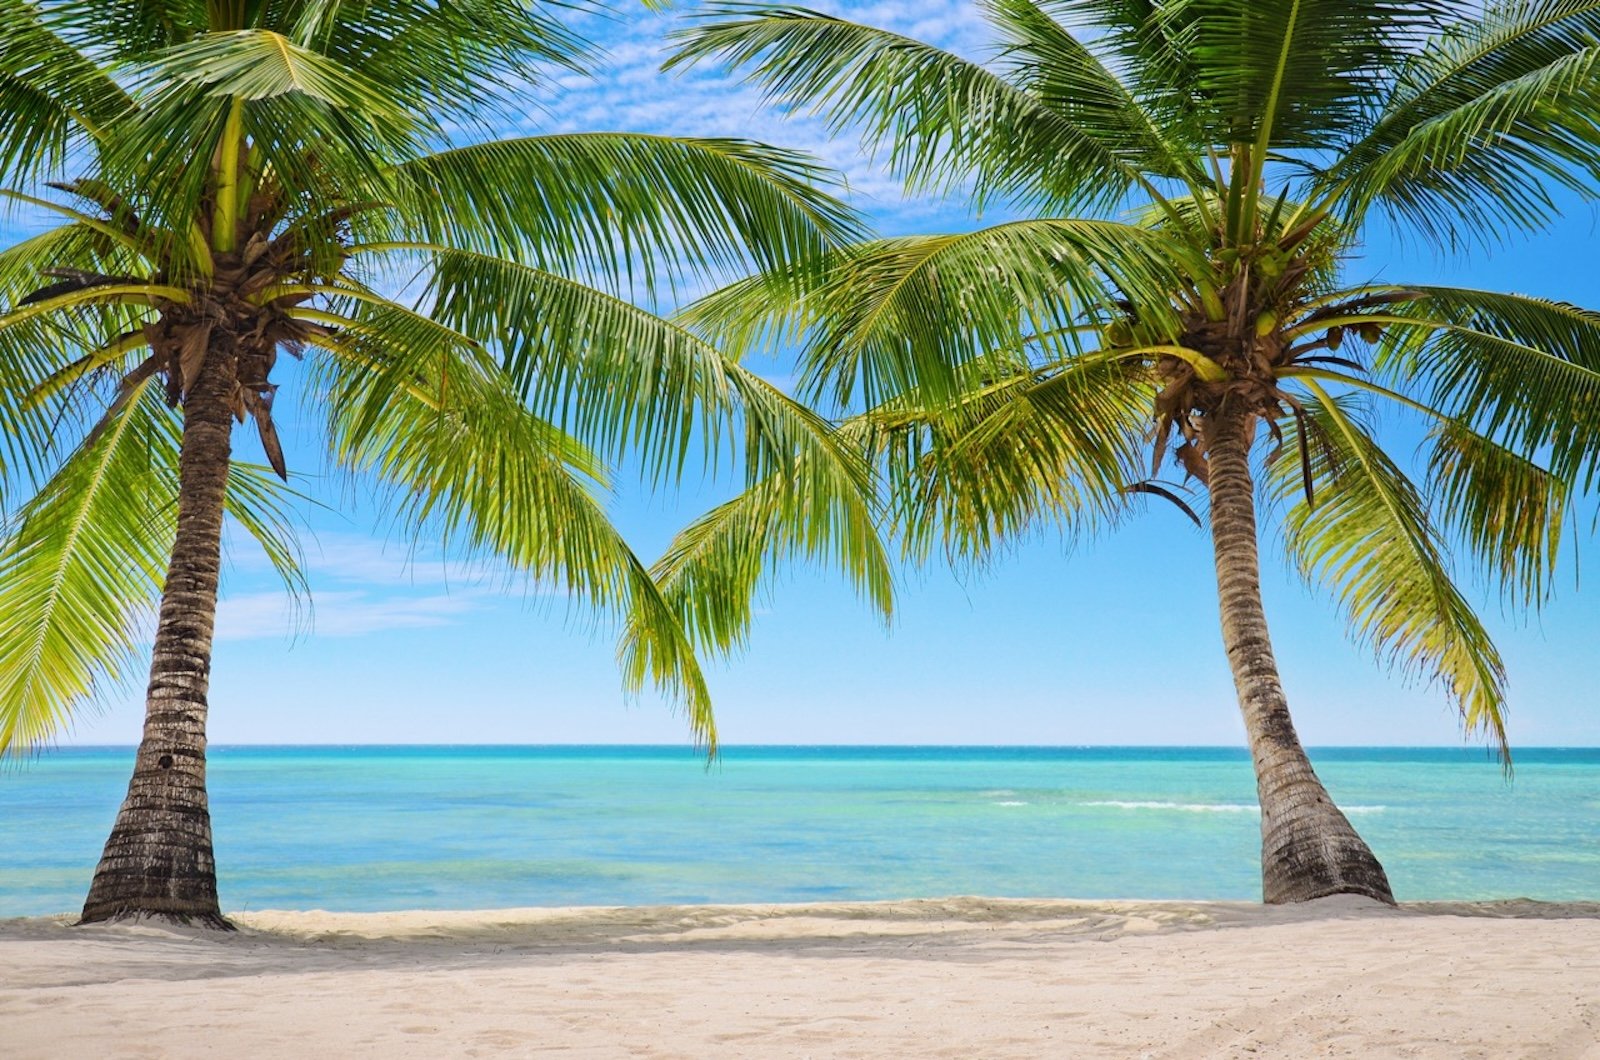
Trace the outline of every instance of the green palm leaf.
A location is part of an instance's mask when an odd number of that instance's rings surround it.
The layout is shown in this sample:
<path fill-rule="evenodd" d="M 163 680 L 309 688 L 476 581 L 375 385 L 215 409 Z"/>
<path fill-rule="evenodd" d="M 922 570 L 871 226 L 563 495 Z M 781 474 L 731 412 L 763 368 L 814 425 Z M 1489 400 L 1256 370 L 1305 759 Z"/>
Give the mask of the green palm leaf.
<path fill-rule="evenodd" d="M 1203 141 L 1195 140 L 1195 129 L 1180 116 L 1149 106 L 1088 43 L 1080 41 L 1061 23 L 1052 18 L 1045 7 L 1031 0 L 993 0 L 989 7 L 1006 49 L 1002 54 L 1008 80 L 1018 85 L 1095 141 L 1108 147 L 1139 173 L 1182 180 L 1193 194 L 1209 180 L 1199 162 Z"/>
<path fill-rule="evenodd" d="M 1594 73 L 1600 58 L 1600 4 L 1592 0 L 1537 0 L 1487 5 L 1481 14 L 1462 15 L 1405 63 L 1379 114 L 1327 172 L 1328 180 L 1338 182 L 1358 211 L 1377 203 L 1442 243 L 1467 243 L 1487 232 L 1505 233 L 1554 216 L 1548 186 L 1573 184 L 1577 174 L 1595 167 L 1590 134 L 1600 112 L 1600 84 Z"/>
<path fill-rule="evenodd" d="M 1378 0 L 1191 0 L 1165 7 L 1157 17 L 1171 21 L 1186 43 L 1204 108 L 1209 110 L 1216 143 L 1256 145 L 1257 149 L 1323 148 L 1335 137 L 1362 124 L 1368 99 L 1382 87 L 1385 73 L 1406 56 L 1424 30 L 1431 28 L 1446 8 L 1443 4 Z"/>
<path fill-rule="evenodd" d="M 405 127 L 412 121 L 407 109 L 394 97 L 393 88 L 376 83 L 321 52 L 308 48 L 274 30 L 255 28 L 203 34 L 166 49 L 134 72 L 135 85 L 151 86 L 155 98 L 163 92 L 179 92 L 190 86 L 203 88 L 208 95 L 256 101 L 296 93 L 343 111 Z"/>
<path fill-rule="evenodd" d="M 1417 300 L 1395 306 L 1400 321 L 1391 327 L 1374 363 L 1377 373 L 1403 387 L 1425 387 L 1431 405 L 1522 453 L 1548 451 L 1548 467 L 1563 480 L 1581 480 L 1587 489 L 1600 471 L 1600 437 L 1595 410 L 1600 410 L 1600 313 L 1564 303 L 1518 295 L 1421 285 L 1414 288 Z"/>
<path fill-rule="evenodd" d="M 1117 519 L 1129 506 L 1127 487 L 1145 478 L 1140 466 L 1153 388 L 1141 368 L 1093 352 L 1041 370 L 1020 364 L 1002 377 L 968 390 L 959 405 L 926 408 L 911 400 L 893 401 L 847 423 L 845 430 L 860 434 L 869 451 L 878 454 L 888 477 L 898 528 L 909 556 L 922 560 L 938 545 L 955 561 L 980 562 L 1015 541 L 1049 528 L 1070 537 Z"/>
<path fill-rule="evenodd" d="M 26 0 L 0 0 L 0 116 L 0 183 L 28 179 L 61 166 L 74 146 L 90 142 L 128 107 L 127 97 L 115 81 L 43 21 L 37 5 Z"/>
<path fill-rule="evenodd" d="M 1428 442 L 1431 450 L 1427 478 L 1441 528 L 1451 537 L 1467 542 L 1478 560 L 1477 567 L 1487 571 L 1506 595 L 1522 606 L 1535 606 L 1547 599 L 1553 587 L 1553 578 L 1571 491 L 1563 479 L 1525 456 L 1499 445 L 1458 423 L 1446 422 L 1434 429 Z"/>
<path fill-rule="evenodd" d="M 833 468 L 813 469 L 803 456 L 791 471 L 771 474 L 698 519 L 675 536 L 667 552 L 650 570 L 668 603 L 699 646 L 723 652 L 745 644 L 759 595 L 784 568 L 798 561 L 808 561 L 840 569 L 887 619 L 892 612 L 893 580 L 871 507 L 855 492 L 820 497 L 814 480 L 831 478 Z M 644 638 L 646 632 L 630 622 L 624 641 L 629 645 Z"/>
<path fill-rule="evenodd" d="M 432 117 L 482 126 L 491 101 L 511 114 L 520 97 L 548 83 L 548 68 L 586 73 L 599 57 L 596 47 L 558 19 L 556 12 L 518 0 L 460 0 L 447 4 L 419 5 L 409 0 L 363 0 L 363 18 L 351 19 L 338 2 L 325 1 L 304 6 L 291 32 L 295 39 L 316 46 L 337 57 L 358 57 L 365 73 L 403 99 L 421 102 Z"/>
<path fill-rule="evenodd" d="M 17 752 L 49 740 L 66 729 L 79 706 L 94 702 L 96 692 L 132 678 L 129 668 L 148 634 L 147 622 L 160 595 L 176 517 L 178 424 L 147 379 L 93 440 L 73 453 L 16 516 L 0 553 L 0 753 Z M 279 487 L 258 468 L 238 464 L 231 475 L 228 511 L 263 547 L 291 593 L 305 592 L 294 530 Z"/>
<path fill-rule="evenodd" d="M 608 282 L 656 284 L 665 253 L 704 277 L 751 266 L 764 270 L 812 256 L 862 234 L 856 215 L 813 185 L 828 180 L 826 172 L 804 156 L 745 141 L 685 138 L 627 133 L 582 133 L 503 140 L 426 155 L 396 167 L 391 178 L 403 218 L 401 236 L 495 254 L 508 252 L 546 269 Z"/>
<path fill-rule="evenodd" d="M 746 460 L 746 477 L 755 480 L 787 467 L 793 456 L 826 436 L 826 428 L 817 419 L 695 334 L 609 295 L 552 273 L 480 254 L 438 248 L 429 254 L 433 268 L 426 281 L 439 320 L 457 333 L 488 336 L 499 345 L 504 370 L 532 408 L 608 457 L 634 452 L 653 475 L 677 474 L 696 448 Z M 735 412 L 741 418 L 746 434 L 735 434 Z"/>
<path fill-rule="evenodd" d="M 171 534 L 170 493 L 162 489 L 172 477 L 153 463 L 158 454 L 174 454 L 171 420 L 147 415 L 123 415 L 95 443 L 67 462 L 24 510 L 0 557 L 0 614 L 5 636 L 0 637 L 0 747 L 8 749 L 36 745 L 65 727 L 77 702 L 88 699 L 97 683 L 120 680 L 141 637 L 141 618 L 158 594 Z"/>
<path fill-rule="evenodd" d="M 800 334 L 805 343 L 803 393 L 828 396 L 839 408 L 850 408 L 858 398 L 871 405 L 912 389 L 933 403 L 955 394 L 958 370 L 975 349 L 1012 350 L 1041 335 L 1062 349 L 1073 349 L 1075 328 L 1083 320 L 1120 316 L 1119 296 L 1152 307 L 1147 325 L 1157 337 L 1172 326 L 1163 293 L 1178 285 L 1189 251 L 1157 232 L 1112 222 L 1042 219 L 1008 223 L 970 233 L 872 241 L 838 256 L 817 274 L 735 285 L 691 310 L 690 322 L 715 332 L 726 317 L 731 338 L 760 332 L 768 323 Z"/>
<path fill-rule="evenodd" d="M 1448 546 L 1440 527 L 1429 518 L 1426 499 L 1358 422 L 1348 405 L 1309 383 L 1313 396 L 1296 431 L 1304 431 L 1317 500 L 1313 506 L 1301 487 L 1301 469 L 1293 460 L 1279 459 L 1271 467 L 1269 489 L 1288 507 L 1284 518 L 1286 546 L 1304 578 L 1335 595 L 1354 633 L 1392 666 L 1442 683 L 1460 708 L 1465 727 L 1488 734 L 1509 762 L 1509 740 L 1505 729 L 1504 664 L 1476 615 L 1451 579 Z M 1290 438 L 1284 449 L 1303 444 L 1301 438 Z"/>
<path fill-rule="evenodd" d="M 1128 145 L 1127 136 L 1099 139 L 1022 87 L 974 63 L 911 38 L 801 8 L 721 2 L 700 9 L 701 23 L 679 35 L 683 43 L 668 67 L 720 57 L 730 66 L 750 66 L 749 79 L 764 84 L 771 98 L 786 105 L 807 106 L 825 115 L 836 129 L 856 126 L 869 144 L 886 149 L 890 168 L 912 187 L 946 189 L 969 177 L 980 197 L 1001 196 L 1062 208 L 1115 202 L 1139 177 L 1122 156 Z"/>
<path fill-rule="evenodd" d="M 336 357 L 326 368 L 336 455 L 352 470 L 369 472 L 395 488 L 406 523 L 436 527 L 447 546 L 500 557 L 542 584 L 560 588 L 594 607 L 620 609 L 626 616 L 627 637 L 619 651 L 630 688 L 649 681 L 683 703 L 693 732 L 714 751 L 717 738 L 709 695 L 690 639 L 645 568 L 607 518 L 591 483 L 596 464 L 579 443 L 527 411 L 501 378 L 461 358 L 416 357 L 390 346 L 389 360 L 406 362 L 412 374 L 431 361 L 436 371 L 418 379 L 416 389 L 391 388 L 362 361 Z M 383 405 L 381 418 L 360 415 L 376 401 Z M 449 369 L 449 384 L 441 386 L 440 370 Z M 367 355 L 379 356 L 369 343 Z"/>
<path fill-rule="evenodd" d="M 833 437 L 827 424 L 696 336 L 617 299 L 542 270 L 462 251 L 408 246 L 393 249 L 407 255 L 428 255 L 427 297 L 444 326 L 379 303 L 365 304 L 336 346 L 379 368 L 365 376 L 361 391 L 339 391 L 333 405 L 342 411 L 341 435 L 380 452 L 432 452 L 374 431 L 388 431 L 397 404 L 456 405 L 462 418 L 507 399 L 475 392 L 487 372 L 500 370 L 460 337 L 474 333 L 497 338 L 506 377 L 528 405 L 503 410 L 520 418 L 522 433 L 542 423 L 542 447 L 558 446 L 563 462 L 592 478 L 600 468 L 588 449 L 607 455 L 637 454 L 655 476 L 677 475 L 693 449 L 721 450 L 744 465 L 748 491 L 684 533 L 662 593 L 693 636 L 715 649 L 733 646 L 764 571 L 800 557 L 834 562 L 886 616 L 891 607 L 891 575 L 875 529 L 870 473 L 863 462 Z M 648 659 L 672 654 L 645 644 L 656 601 L 635 601 L 623 647 L 635 678 L 655 671 Z M 516 541 L 550 539 L 544 529 L 525 527 L 492 543 L 498 555 Z M 503 514 L 491 495 L 456 516 L 481 521 Z M 444 453 L 429 456 L 427 467 L 478 483 Z M 433 499 L 448 492 L 437 486 L 414 493 L 418 514 L 431 514 Z M 712 569 L 735 566 L 748 576 L 718 580 Z M 567 586 L 568 590 L 611 600 L 600 587 Z M 485 439 L 520 436 L 484 427 Z M 509 556 L 524 567 L 539 568 L 530 556 Z"/>

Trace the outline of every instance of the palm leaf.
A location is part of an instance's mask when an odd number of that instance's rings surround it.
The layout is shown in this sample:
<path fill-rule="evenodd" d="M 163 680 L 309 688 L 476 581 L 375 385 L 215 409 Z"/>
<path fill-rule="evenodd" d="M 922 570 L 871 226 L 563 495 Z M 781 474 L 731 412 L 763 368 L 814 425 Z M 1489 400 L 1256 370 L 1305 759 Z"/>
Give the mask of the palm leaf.
<path fill-rule="evenodd" d="M 1414 47 L 1422 31 L 1436 24 L 1445 4 L 1373 0 L 1188 0 L 1157 15 L 1178 22 L 1194 66 L 1194 80 L 1217 143 L 1254 145 L 1263 158 L 1267 149 L 1324 149 L 1330 140 L 1363 124 L 1370 102 L 1384 86 L 1383 76 Z"/>
<path fill-rule="evenodd" d="M 835 467 L 808 467 L 818 457 L 815 451 L 798 457 L 793 468 L 762 479 L 698 519 L 675 536 L 664 556 L 651 568 L 651 575 L 686 629 L 701 647 L 723 652 L 744 645 L 759 596 L 783 570 L 798 561 L 830 566 L 842 572 L 887 620 L 892 613 L 893 578 L 871 506 L 848 479 L 840 492 Z M 643 635 L 630 624 L 625 643 Z"/>
<path fill-rule="evenodd" d="M 1120 298 L 1148 308 L 1147 326 L 1158 336 L 1172 329 L 1169 292 L 1178 285 L 1189 253 L 1162 233 L 1112 222 L 1044 219 L 1008 223 L 970 233 L 881 240 L 864 244 L 828 261 L 826 269 L 738 285 L 712 296 L 691 311 L 691 323 L 715 333 L 725 316 L 731 323 L 729 338 L 786 330 L 804 342 L 802 393 L 828 397 L 837 408 L 852 408 L 858 399 L 871 406 L 912 390 L 933 403 L 956 395 L 959 369 L 977 350 L 1013 350 L 1038 336 L 1054 336 L 1053 344 L 1069 349 L 1079 321 L 1121 316 Z"/>
<path fill-rule="evenodd" d="M 1594 73 L 1600 58 L 1600 4 L 1592 0 L 1532 0 L 1487 5 L 1482 12 L 1464 13 L 1405 62 L 1377 117 L 1326 175 L 1344 189 L 1357 212 L 1377 203 L 1437 241 L 1454 245 L 1528 226 L 1556 214 L 1547 188 L 1573 184 L 1579 172 L 1595 175 L 1594 128 L 1600 113 L 1600 84 Z"/>
<path fill-rule="evenodd" d="M 136 89 L 158 99 L 161 93 L 197 85 L 213 96 L 259 101 L 294 93 L 374 121 L 391 122 L 403 127 L 411 124 L 411 115 L 389 86 L 380 85 L 329 56 L 270 29 L 254 28 L 204 34 L 163 50 L 132 73 Z"/>
<path fill-rule="evenodd" d="M 438 320 L 456 333 L 485 336 L 499 345 L 504 370 L 532 409 L 609 458 L 632 454 L 656 477 L 679 472 L 695 448 L 745 461 L 746 476 L 753 481 L 788 467 L 796 454 L 827 437 L 821 422 L 714 347 L 688 331 L 614 297 L 543 270 L 468 252 L 441 249 L 431 252 L 433 270 L 426 283 Z M 734 432 L 742 420 L 744 435 Z"/>
<path fill-rule="evenodd" d="M 739 140 L 682 138 L 628 133 L 584 133 L 501 140 L 440 152 L 397 165 L 391 178 L 410 238 L 494 254 L 507 253 L 549 270 L 617 285 L 637 281 L 653 287 L 667 256 L 704 277 L 755 266 L 763 271 L 806 259 L 861 234 L 857 215 L 816 187 L 830 179 L 819 165 L 797 154 Z"/>
<path fill-rule="evenodd" d="M 1600 471 L 1600 435 L 1594 410 L 1600 410 L 1600 313 L 1556 301 L 1510 294 L 1418 285 L 1414 300 L 1394 306 L 1400 321 L 1389 326 L 1374 369 L 1402 389 L 1424 387 L 1430 404 L 1520 453 L 1548 452 L 1547 466 L 1561 479 L 1591 485 Z"/>
<path fill-rule="evenodd" d="M 632 689 L 650 681 L 684 705 L 693 733 L 715 751 L 716 731 L 708 691 L 689 637 L 643 566 L 608 519 L 590 483 L 592 462 L 578 443 L 526 410 L 497 374 L 476 371 L 470 361 L 455 360 L 448 388 L 424 377 L 416 390 L 384 388 L 376 396 L 371 390 L 379 376 L 364 362 L 341 357 L 327 363 L 325 381 L 331 392 L 328 405 L 337 455 L 350 469 L 369 472 L 396 488 L 407 525 L 436 527 L 447 546 L 499 557 L 542 584 L 557 587 L 593 607 L 625 611 L 627 635 L 619 650 L 626 679 Z M 385 413 L 364 427 L 351 413 L 381 399 Z M 389 359 L 419 366 L 427 362 L 396 349 Z M 445 394 L 443 401 L 423 401 L 422 394 Z"/>
<path fill-rule="evenodd" d="M 890 402 L 846 424 L 884 464 L 894 504 L 895 522 L 909 556 L 923 562 L 938 543 L 952 561 L 979 562 L 999 552 L 1004 545 L 1047 529 L 1069 536 L 1115 521 L 1129 507 L 1128 487 L 1143 477 L 1140 467 L 1154 388 L 1141 368 L 1091 353 L 1042 370 L 1021 365 L 1004 376 L 968 390 L 959 405 L 927 408 L 908 398 Z"/>
<path fill-rule="evenodd" d="M 43 20 L 36 5 L 26 0 L 0 0 L 0 116 L 0 184 L 32 178 L 62 165 L 73 147 L 90 143 L 129 106 L 127 96 L 115 81 Z"/>
<path fill-rule="evenodd" d="M 511 107 L 547 82 L 546 67 L 584 73 L 599 58 L 598 49 L 548 11 L 520 0 L 460 0 L 447 4 L 419 5 L 411 0 L 364 0 L 358 17 L 350 17 L 348 6 L 335 2 L 286 6 L 296 21 L 281 28 L 293 38 L 346 61 L 402 99 L 425 102 L 428 113 L 438 119 L 480 124 L 487 111 Z"/>
<path fill-rule="evenodd" d="M 174 469 L 160 465 L 176 455 L 174 423 L 148 396 L 111 424 L 92 445 L 75 453 L 21 512 L 0 556 L 0 749 L 17 750 L 34 746 L 64 729 L 76 704 L 89 699 L 98 685 L 120 681 L 143 635 L 142 622 L 158 594 L 175 524 L 171 505 Z"/>
<path fill-rule="evenodd" d="M 835 130 L 857 126 L 868 144 L 886 149 L 889 167 L 911 187 L 947 190 L 969 180 L 978 200 L 995 197 L 1063 209 L 1116 202 L 1139 177 L 1122 155 L 1127 139 L 1100 140 L 1024 88 L 977 64 L 905 36 L 801 8 L 739 3 L 717 3 L 701 8 L 699 24 L 677 35 L 683 43 L 668 67 L 719 57 L 731 67 L 748 66 L 747 79 L 763 84 L 770 98 L 783 105 L 809 108 L 826 116 Z"/>
<path fill-rule="evenodd" d="M 63 731 L 82 704 L 95 702 L 96 693 L 129 679 L 160 594 L 176 528 L 179 424 L 148 379 L 94 437 L 68 457 L 16 517 L 0 547 L 0 751 L 14 754 L 39 745 Z M 298 599 L 307 593 L 297 538 L 281 484 L 263 468 L 236 462 L 230 473 L 226 510 L 264 550 L 288 591 Z"/>
<path fill-rule="evenodd" d="M 288 489 L 272 467 L 234 460 L 230 468 L 225 511 L 262 550 L 292 601 L 300 605 L 310 600 L 310 588 L 304 573 L 304 557 L 297 530 L 304 520 L 290 505 L 291 501 L 306 502 L 306 496 Z"/>
<path fill-rule="evenodd" d="M 1138 96 L 1096 52 L 1033 0 L 992 0 L 988 8 L 1005 45 L 1002 66 L 1007 80 L 1019 86 L 1096 142 L 1106 145 L 1137 172 L 1182 180 L 1193 194 L 1209 181 L 1200 163 L 1205 143 L 1194 140 L 1194 128 L 1174 115 Z"/>
<path fill-rule="evenodd" d="M 1439 526 L 1429 519 L 1426 498 L 1382 450 L 1354 416 L 1348 402 L 1331 399 L 1316 383 L 1306 382 L 1312 395 L 1284 447 L 1308 453 L 1316 500 L 1314 507 L 1301 486 L 1301 469 L 1293 460 L 1276 460 L 1269 471 L 1269 490 L 1287 508 L 1284 519 L 1286 545 L 1302 576 L 1334 594 L 1355 636 L 1394 668 L 1442 683 L 1460 709 L 1466 729 L 1486 733 L 1509 764 L 1509 742 L 1505 727 L 1504 666 L 1476 614 L 1451 579 L 1448 545 Z"/>
<path fill-rule="evenodd" d="M 1527 457 L 1497 444 L 1456 422 L 1444 422 L 1429 434 L 1430 457 L 1427 475 L 1434 510 L 1440 514 L 1439 524 L 1446 533 L 1467 543 L 1479 561 L 1476 568 L 1486 570 L 1506 595 L 1522 606 L 1537 606 L 1550 595 L 1570 491 L 1565 481 Z"/>

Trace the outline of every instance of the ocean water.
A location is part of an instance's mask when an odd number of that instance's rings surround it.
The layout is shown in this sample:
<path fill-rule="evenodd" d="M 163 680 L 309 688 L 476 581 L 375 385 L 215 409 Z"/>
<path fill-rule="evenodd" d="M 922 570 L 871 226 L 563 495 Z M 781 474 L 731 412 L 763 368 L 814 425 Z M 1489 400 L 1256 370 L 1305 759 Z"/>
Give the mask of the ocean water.
<path fill-rule="evenodd" d="M 933 748 L 731 747 L 710 768 L 688 747 L 236 747 L 212 747 L 210 787 L 224 909 L 317 908 L 332 910 L 881 899 L 969 894 L 1024 897 L 1258 899 L 1259 826 L 1250 764 L 1243 750 L 1164 748 Z M 1600 749 L 1521 751 L 1511 783 L 1481 750 L 1343 749 L 1312 751 L 1320 775 L 1386 866 L 1399 899 L 1600 899 Z M 77 910 L 126 784 L 133 752 L 125 749 L 60 749 L 0 772 L 0 917 Z"/>

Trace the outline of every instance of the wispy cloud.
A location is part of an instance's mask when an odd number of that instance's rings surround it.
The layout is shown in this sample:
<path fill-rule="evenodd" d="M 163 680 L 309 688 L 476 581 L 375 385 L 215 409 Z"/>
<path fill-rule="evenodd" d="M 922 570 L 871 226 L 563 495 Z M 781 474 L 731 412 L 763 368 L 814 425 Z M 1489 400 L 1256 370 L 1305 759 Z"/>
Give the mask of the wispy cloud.
<path fill-rule="evenodd" d="M 307 563 L 316 580 L 416 586 L 457 584 L 472 586 L 505 579 L 509 571 L 502 565 L 491 561 L 464 559 L 446 554 L 438 545 L 430 542 L 384 542 L 351 533 L 322 533 L 306 543 Z"/>
<path fill-rule="evenodd" d="M 501 590 L 513 579 L 512 572 L 501 564 L 460 559 L 429 543 L 385 542 L 350 533 L 332 532 L 306 536 L 302 569 L 311 591 L 309 599 L 296 600 L 281 588 L 259 588 L 270 577 L 265 557 L 247 540 L 233 552 L 235 573 L 242 575 L 242 592 L 225 586 L 219 609 L 216 637 L 231 640 L 290 637 L 313 633 L 320 637 L 353 637 L 387 630 L 442 626 L 458 623 L 502 596 Z"/>
<path fill-rule="evenodd" d="M 530 114 L 524 132 L 561 132 L 599 130 L 643 131 L 695 136 L 748 138 L 810 153 L 843 175 L 855 203 L 871 212 L 887 231 L 914 229 L 934 215 L 948 216 L 951 205 L 904 197 L 900 183 L 863 152 L 853 129 L 836 135 L 823 120 L 806 113 L 785 113 L 765 99 L 761 89 L 740 83 L 711 62 L 665 74 L 658 68 L 670 53 L 667 33 L 693 24 L 682 16 L 660 15 L 609 21 L 596 16 L 577 20 L 583 31 L 607 47 L 607 63 L 597 78 L 563 74 L 554 81 L 554 100 L 543 113 Z M 926 0 L 912 5 L 901 2 L 854 3 L 816 0 L 806 6 L 909 36 L 980 61 L 994 53 L 992 34 L 975 4 L 967 0 Z"/>
<path fill-rule="evenodd" d="M 216 634 L 217 640 L 240 640 L 291 637 L 310 630 L 320 637 L 353 637 L 390 630 L 436 627 L 452 624 L 479 608 L 486 594 L 480 591 L 414 596 L 383 595 L 363 590 L 315 592 L 303 609 L 283 592 L 258 592 L 224 597 L 219 606 Z"/>

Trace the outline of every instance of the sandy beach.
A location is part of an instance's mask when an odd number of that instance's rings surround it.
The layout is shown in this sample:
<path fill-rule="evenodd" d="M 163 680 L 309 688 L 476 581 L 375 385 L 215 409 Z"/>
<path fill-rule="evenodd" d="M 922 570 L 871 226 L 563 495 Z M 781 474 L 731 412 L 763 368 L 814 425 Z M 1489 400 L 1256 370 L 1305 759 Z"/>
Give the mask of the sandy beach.
<path fill-rule="evenodd" d="M 1144 1057 L 1344 1056 L 1600 1058 L 1600 904 L 1436 903 L 1391 909 L 1361 900 L 1332 899 L 1293 909 L 1244 904 L 955 899 L 856 904 L 553 909 L 365 914 L 266 912 L 239 914 L 237 934 L 217 935 L 145 923 L 73 929 L 67 917 L 0 921 L 0 1053 L 10 1058 L 415 1056 Z"/>

